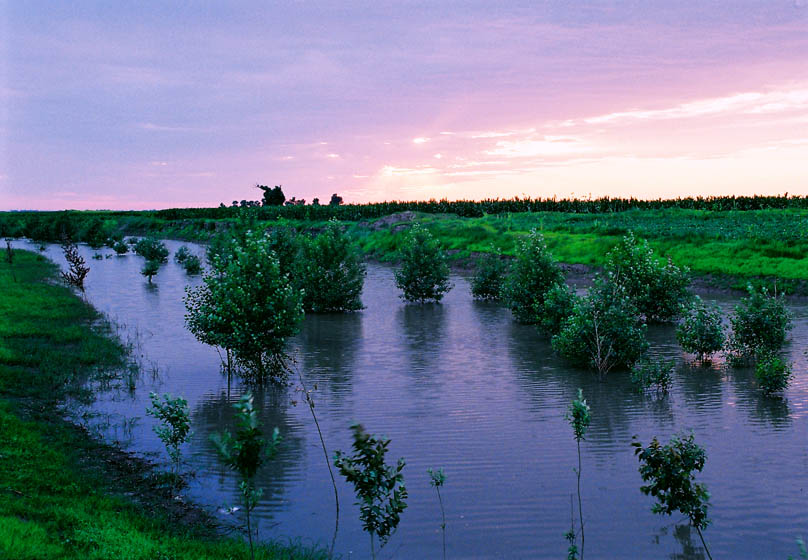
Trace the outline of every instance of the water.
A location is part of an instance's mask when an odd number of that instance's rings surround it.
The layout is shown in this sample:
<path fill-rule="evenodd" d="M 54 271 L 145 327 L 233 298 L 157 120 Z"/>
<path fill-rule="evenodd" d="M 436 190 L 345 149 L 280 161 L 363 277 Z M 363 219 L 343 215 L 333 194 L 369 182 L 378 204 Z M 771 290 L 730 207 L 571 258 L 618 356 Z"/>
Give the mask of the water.
<path fill-rule="evenodd" d="M 630 445 L 634 434 L 646 445 L 655 434 L 665 441 L 673 433 L 690 429 L 707 452 L 707 465 L 699 478 L 712 492 L 711 525 L 704 533 L 715 558 L 783 558 L 796 553 L 795 537 L 808 534 L 808 384 L 804 343 L 808 325 L 808 306 L 794 304 L 795 324 L 788 350 L 796 374 L 783 402 L 758 395 L 751 370 L 689 367 L 669 326 L 649 329 L 653 354 L 675 359 L 679 364 L 670 396 L 661 399 L 634 394 L 625 374 L 614 373 L 602 384 L 590 373 L 567 368 L 532 327 L 514 324 L 507 309 L 471 300 L 467 279 L 453 276 L 455 287 L 440 305 L 405 305 L 399 300 L 390 267 L 370 265 L 363 298 L 366 309 L 355 314 L 308 316 L 291 347 L 310 386 L 316 384 L 316 410 L 330 451 L 351 449 L 349 425 L 360 421 L 370 432 L 391 437 L 389 462 L 406 457 L 405 478 L 410 497 L 398 531 L 380 558 L 437 558 L 441 557 L 440 508 L 425 469 L 443 467 L 448 479 L 442 491 L 446 509 L 449 558 L 565 558 L 564 534 L 570 526 L 570 496 L 575 490 L 576 447 L 564 411 L 580 386 L 592 408 L 592 425 L 584 443 L 582 487 L 588 558 L 703 558 L 699 540 L 680 516 L 662 517 L 651 514 L 652 499 L 641 494 L 637 460 Z M 234 475 L 220 466 L 208 438 L 212 432 L 232 427 L 232 405 L 245 389 L 235 381 L 229 389 L 216 351 L 195 341 L 184 327 L 183 287 L 200 283 L 172 262 L 163 266 L 151 287 L 139 272 L 144 260 L 133 255 L 92 261 L 93 249 L 81 248 L 92 270 L 87 279 L 87 300 L 122 326 L 122 337 L 134 337 L 145 371 L 132 392 L 123 387 L 101 393 L 92 408 L 106 437 L 138 451 L 165 457 L 145 412 L 150 391 L 180 394 L 190 402 L 194 434 L 184 454 L 196 475 L 188 494 L 213 509 L 238 503 Z M 294 388 L 257 391 L 256 400 L 265 427 L 278 426 L 285 440 L 278 456 L 262 473 L 258 484 L 267 491 L 258 511 L 262 536 L 330 544 L 334 520 L 333 491 L 310 412 Z M 368 558 L 368 539 L 361 529 L 351 488 L 338 480 L 342 509 L 337 549 L 345 558 Z M 46 255 L 63 264 L 58 246 L 48 246 Z M 724 297 L 718 303 L 729 311 L 735 301 Z M 166 242 L 173 255 L 180 243 Z M 188 243 L 201 256 L 204 249 Z"/>

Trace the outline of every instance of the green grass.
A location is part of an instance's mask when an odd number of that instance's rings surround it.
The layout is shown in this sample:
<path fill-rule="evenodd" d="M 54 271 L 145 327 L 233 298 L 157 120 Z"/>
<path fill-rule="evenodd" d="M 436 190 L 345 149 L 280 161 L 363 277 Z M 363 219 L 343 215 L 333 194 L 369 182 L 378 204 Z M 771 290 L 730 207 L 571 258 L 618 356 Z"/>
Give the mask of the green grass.
<path fill-rule="evenodd" d="M 453 258 L 466 258 L 472 253 L 497 251 L 513 256 L 516 241 L 534 227 L 544 232 L 550 250 L 560 262 L 602 266 L 609 251 L 630 231 L 649 240 L 656 253 L 690 269 L 696 276 L 709 275 L 729 279 L 731 285 L 742 287 L 749 281 L 778 279 L 780 287 L 795 287 L 808 280 L 808 213 L 804 210 L 769 210 L 738 212 L 717 212 L 675 209 L 634 211 L 598 215 L 551 213 L 527 213 L 467 218 L 423 215 L 418 218 L 449 250 L 455 250 Z M 375 231 L 352 224 L 351 229 L 363 250 L 381 260 L 395 260 L 401 237 L 387 228 Z"/>
<path fill-rule="evenodd" d="M 13 264 L 0 262 L 0 456 L 0 558 L 43 559 L 249 559 L 249 550 L 244 540 L 220 536 L 200 513 L 193 522 L 181 521 L 177 513 L 167 508 L 164 495 L 153 481 L 161 479 L 141 461 L 121 460 L 123 454 L 89 436 L 85 431 L 66 421 L 56 403 L 77 389 L 81 382 L 109 375 L 127 366 L 125 347 L 115 340 L 95 310 L 70 291 L 56 282 L 56 266 L 35 253 L 16 251 Z M 327 555 L 299 545 L 262 544 L 255 557 L 260 559 L 323 558 Z"/>
<path fill-rule="evenodd" d="M 675 208 L 639 209 L 602 213 L 544 212 L 501 213 L 474 218 L 462 218 L 452 214 L 417 214 L 417 218 L 451 251 L 453 259 L 464 259 L 475 253 L 495 251 L 513 254 L 516 241 L 533 228 L 539 228 L 545 234 L 550 249 L 560 262 L 602 266 L 609 250 L 628 232 L 647 239 L 658 254 L 670 258 L 677 264 L 689 267 L 694 275 L 708 275 L 722 279 L 735 286 L 777 278 L 779 286 L 808 287 L 808 209 L 798 207 L 757 210 L 698 210 Z M 216 231 L 226 229 L 237 218 L 188 218 L 171 220 L 164 218 L 160 212 L 88 212 L 60 212 L 55 219 L 70 224 L 79 237 L 100 220 L 105 232 L 130 235 L 151 233 L 174 238 L 202 241 L 209 239 Z M 402 237 L 390 227 L 372 229 L 373 220 L 345 222 L 349 232 L 368 255 L 383 261 L 395 261 Z M 43 223 L 42 216 L 35 214 L 0 213 L 0 227 L 36 219 L 28 229 L 14 225 L 9 231 L 27 231 L 30 235 L 40 231 L 32 226 Z M 302 231 L 318 231 L 324 227 L 325 221 L 284 219 L 258 222 L 264 226 L 284 224 Z"/>

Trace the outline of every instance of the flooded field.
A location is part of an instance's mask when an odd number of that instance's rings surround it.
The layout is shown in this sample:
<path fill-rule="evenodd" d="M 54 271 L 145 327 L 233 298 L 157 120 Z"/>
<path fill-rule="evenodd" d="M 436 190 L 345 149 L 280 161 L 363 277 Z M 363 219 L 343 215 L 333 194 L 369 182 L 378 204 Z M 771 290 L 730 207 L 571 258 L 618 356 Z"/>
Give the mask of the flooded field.
<path fill-rule="evenodd" d="M 592 408 L 592 426 L 582 447 L 586 553 L 593 558 L 641 557 L 694 559 L 704 557 L 697 537 L 680 517 L 664 518 L 651 514 L 651 498 L 644 496 L 630 439 L 636 434 L 642 442 L 690 429 L 707 453 L 707 464 L 700 478 L 712 492 L 711 525 L 705 533 L 715 558 L 783 558 L 796 553 L 795 537 L 808 534 L 808 377 L 805 358 L 808 306 L 792 305 L 795 322 L 788 351 L 796 375 L 783 400 L 761 397 L 749 369 L 728 369 L 720 360 L 708 369 L 690 365 L 676 343 L 673 327 L 651 327 L 651 354 L 677 360 L 672 392 L 665 398 L 637 395 L 624 372 L 612 373 L 604 384 L 591 373 L 568 368 L 533 327 L 515 324 L 506 308 L 472 301 L 465 277 L 453 276 L 454 287 L 441 304 L 405 305 L 398 297 L 391 267 L 370 265 L 363 297 L 365 309 L 353 314 L 308 315 L 290 346 L 309 385 L 318 385 L 313 397 L 329 451 L 350 449 L 350 424 L 360 422 L 371 432 L 392 438 L 390 459 L 407 458 L 404 474 L 410 497 L 398 532 L 383 550 L 380 558 L 435 558 L 441 555 L 440 509 L 425 469 L 443 467 L 448 479 L 442 493 L 446 507 L 448 556 L 456 558 L 564 558 L 572 494 L 575 490 L 576 444 L 563 414 L 580 386 Z M 87 300 L 118 324 L 122 338 L 132 340 L 143 370 L 131 389 L 125 381 L 98 394 L 89 422 L 109 438 L 137 451 L 164 456 L 145 411 L 150 391 L 184 396 L 192 408 L 193 438 L 185 453 L 188 470 L 195 471 L 188 494 L 213 509 L 237 503 L 236 479 L 218 463 L 209 434 L 232 426 L 232 405 L 247 388 L 222 374 L 218 352 L 196 341 L 184 326 L 183 288 L 199 283 L 170 260 L 149 285 L 139 272 L 144 260 L 133 255 L 92 260 L 93 249 L 81 247 L 91 270 L 87 280 Z M 333 495 L 317 432 L 294 385 L 255 391 L 264 426 L 279 428 L 284 440 L 279 454 L 262 473 L 258 484 L 267 492 L 257 511 L 263 536 L 329 544 L 334 524 Z M 342 509 L 336 550 L 345 558 L 366 558 L 368 541 L 360 526 L 351 488 L 338 480 Z M 59 246 L 48 246 L 45 254 L 62 264 Z M 725 296 L 717 301 L 728 312 L 736 301 Z M 173 255 L 180 243 L 166 242 Z M 203 247 L 186 244 L 202 257 Z"/>

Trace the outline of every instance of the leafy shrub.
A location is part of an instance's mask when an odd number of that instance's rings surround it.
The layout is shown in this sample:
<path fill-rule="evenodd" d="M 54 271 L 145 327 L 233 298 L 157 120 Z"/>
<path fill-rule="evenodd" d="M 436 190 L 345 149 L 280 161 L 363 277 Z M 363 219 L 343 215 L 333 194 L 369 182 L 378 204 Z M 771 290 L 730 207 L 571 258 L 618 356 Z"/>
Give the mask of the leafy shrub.
<path fill-rule="evenodd" d="M 296 264 L 299 257 L 300 249 L 300 244 L 299 237 L 295 229 L 290 227 L 281 226 L 272 228 L 268 233 L 269 246 L 276 256 L 279 262 L 281 273 L 288 274 L 293 280 L 296 273 Z"/>
<path fill-rule="evenodd" d="M 732 330 L 729 342 L 730 353 L 735 361 L 753 359 L 762 353 L 778 351 L 786 341 L 787 333 L 792 327 L 792 316 L 786 305 L 783 297 L 771 296 L 765 288 L 757 290 L 750 286 L 748 288 L 749 296 L 742 299 L 740 304 L 736 306 L 734 314 L 730 319 Z"/>
<path fill-rule="evenodd" d="M 472 280 L 471 289 L 472 294 L 475 299 L 490 300 L 500 300 L 502 293 L 502 287 L 509 268 L 508 263 L 501 258 L 501 255 L 494 253 L 488 253 L 481 258 L 478 262 L 475 274 Z"/>
<path fill-rule="evenodd" d="M 652 361 L 647 359 L 643 359 L 636 363 L 632 368 L 630 377 L 631 381 L 639 392 L 651 389 L 659 393 L 668 393 L 672 381 L 672 375 L 675 368 L 675 362 L 671 360 Z"/>
<path fill-rule="evenodd" d="M 395 279 L 397 287 L 402 290 L 405 301 L 422 303 L 431 300 L 439 302 L 452 286 L 449 280 L 450 270 L 439 242 L 432 236 L 430 232 L 416 223 L 408 233 L 400 252 L 401 266 L 395 273 Z"/>
<path fill-rule="evenodd" d="M 360 424 L 351 425 L 354 441 L 353 446 L 354 453 L 351 457 L 340 451 L 335 452 L 334 464 L 349 483 L 353 485 L 358 499 L 357 504 L 360 508 L 360 516 L 364 530 L 370 534 L 372 558 L 375 558 L 374 537 L 378 537 L 381 550 L 396 529 L 400 521 L 400 515 L 407 506 L 405 501 L 408 495 L 404 482 L 402 471 L 405 465 L 404 459 L 400 458 L 395 466 L 385 465 L 385 457 L 390 443 L 390 439 L 378 438 L 367 433 Z"/>
<path fill-rule="evenodd" d="M 571 315 L 562 323 L 559 333 L 552 338 L 552 346 L 560 354 L 573 363 L 582 367 L 589 367 L 598 372 L 602 380 L 612 368 L 629 368 L 644 354 L 648 347 L 645 324 L 641 321 L 638 311 L 622 285 L 615 284 L 611 279 L 598 278 L 586 297 L 577 299 L 573 307 Z"/>
<path fill-rule="evenodd" d="M 678 327 L 676 333 L 677 339 L 683 350 L 689 353 L 696 354 L 699 361 L 704 362 L 711 354 L 721 351 L 724 345 L 725 337 L 720 310 L 715 305 L 708 307 L 697 295 L 695 301 Z"/>
<path fill-rule="evenodd" d="M 616 282 L 624 286 L 640 312 L 649 321 L 673 321 L 681 315 L 690 299 L 688 288 L 690 282 L 687 269 L 681 269 L 668 260 L 667 264 L 661 264 L 654 255 L 653 251 L 646 240 L 637 240 L 631 232 L 607 255 L 605 270 L 613 275 Z"/>
<path fill-rule="evenodd" d="M 521 323 L 533 323 L 537 321 L 536 309 L 543 305 L 545 296 L 552 286 L 564 282 L 563 272 L 548 250 L 543 236 L 537 229 L 533 229 L 518 245 L 516 249 L 516 258 L 503 290 L 503 298 L 511 310 L 515 319 Z"/>
<path fill-rule="evenodd" d="M 270 377 L 279 378 L 286 374 L 286 358 L 284 350 L 287 338 L 297 333 L 303 316 L 301 292 L 292 286 L 287 275 L 281 273 L 279 262 L 271 246 L 270 235 L 250 231 L 242 245 L 232 246 L 232 253 L 214 258 L 212 270 L 203 277 L 203 284 L 195 289 L 186 288 L 185 302 L 187 310 L 186 323 L 190 331 L 203 343 L 221 347 L 232 353 L 246 374 L 260 381 Z"/>
<path fill-rule="evenodd" d="M 175 262 L 181 265 L 189 258 L 192 254 L 188 247 L 183 245 L 175 253 L 174 258 Z"/>
<path fill-rule="evenodd" d="M 148 237 L 139 240 L 135 246 L 135 253 L 143 257 L 148 261 L 155 261 L 158 265 L 167 262 L 169 252 L 163 243 L 157 239 L 152 237 Z"/>
<path fill-rule="evenodd" d="M 563 282 L 559 282 L 551 287 L 545 294 L 544 301 L 536 306 L 537 325 L 539 330 L 544 333 L 551 336 L 558 334 L 560 331 L 563 323 L 572 313 L 576 303 L 579 298 L 569 286 Z"/>
<path fill-rule="evenodd" d="M 122 241 L 116 241 L 112 247 L 116 254 L 121 255 L 128 253 L 129 249 L 128 245 Z"/>
<path fill-rule="evenodd" d="M 193 275 L 201 273 L 201 263 L 199 257 L 190 251 L 187 246 L 181 246 L 175 253 L 174 258 L 175 262 L 179 264 L 183 267 L 187 274 Z"/>
<path fill-rule="evenodd" d="M 652 508 L 653 513 L 668 515 L 679 512 L 687 517 L 691 526 L 696 529 L 710 559 L 711 557 L 701 531 L 709 525 L 708 512 L 710 494 L 704 484 L 696 483 L 693 471 L 702 472 L 706 459 L 705 450 L 694 442 L 694 437 L 691 433 L 688 437 L 674 436 L 668 445 L 661 445 L 656 436 L 646 449 L 639 441 L 634 441 L 635 452 L 640 462 L 639 469 L 642 479 L 649 484 L 640 487 L 643 493 L 655 497 L 657 501 Z"/>
<path fill-rule="evenodd" d="M 339 222 L 331 220 L 323 232 L 313 238 L 303 237 L 300 244 L 300 252 L 295 276 L 298 284 L 303 290 L 303 305 L 306 312 L 354 311 L 362 308 L 361 296 L 366 270 L 359 253 L 343 230 Z"/>
<path fill-rule="evenodd" d="M 772 352 L 762 354 L 756 365 L 755 370 L 755 376 L 759 386 L 765 395 L 771 395 L 778 392 L 784 391 L 787 387 L 793 375 L 791 365 L 784 361 Z"/>
<path fill-rule="evenodd" d="M 194 254 L 190 254 L 185 260 L 182 265 L 188 275 L 193 275 L 201 273 L 201 262 L 198 256 Z"/>

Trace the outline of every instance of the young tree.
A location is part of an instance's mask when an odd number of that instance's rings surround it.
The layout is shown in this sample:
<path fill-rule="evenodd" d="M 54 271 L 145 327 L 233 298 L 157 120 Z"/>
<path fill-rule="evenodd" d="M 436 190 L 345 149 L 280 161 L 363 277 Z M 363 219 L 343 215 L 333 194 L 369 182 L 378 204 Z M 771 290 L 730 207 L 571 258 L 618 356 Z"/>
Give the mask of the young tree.
<path fill-rule="evenodd" d="M 783 297 L 771 296 L 766 289 L 756 290 L 750 284 L 748 288 L 749 296 L 742 299 L 740 304 L 735 307 L 735 313 L 730 319 L 732 331 L 728 346 L 731 354 L 735 361 L 743 361 L 757 358 L 761 354 L 778 351 L 784 344 L 789 331 L 792 327 L 792 314 L 787 308 Z"/>
<path fill-rule="evenodd" d="M 193 253 L 185 246 L 181 246 L 176 252 L 174 256 L 174 260 L 183 267 L 187 274 L 192 275 L 197 274 L 201 272 L 201 262 L 198 256 Z"/>
<path fill-rule="evenodd" d="M 425 229 L 416 223 L 408 233 L 400 252 L 401 266 L 395 273 L 396 286 L 403 291 L 403 298 L 408 301 L 421 303 L 431 300 L 439 302 L 452 286 L 449 280 L 450 270 L 439 242 Z"/>
<path fill-rule="evenodd" d="M 148 261 L 155 261 L 158 265 L 165 263 L 168 259 L 169 251 L 161 241 L 153 237 L 148 237 L 139 240 L 135 246 L 135 253 L 143 257 Z"/>
<path fill-rule="evenodd" d="M 649 484 L 640 487 L 643 493 L 655 497 L 657 501 L 652 508 L 653 513 L 670 515 L 677 511 L 686 516 L 690 525 L 696 529 L 708 556 L 712 560 L 712 556 L 701 532 L 709 525 L 708 512 L 710 494 L 704 484 L 696 483 L 693 471 L 701 472 L 705 464 L 706 456 L 704 449 L 694 442 L 694 437 L 691 433 L 688 437 L 674 436 L 668 445 L 661 445 L 656 436 L 645 449 L 639 441 L 631 442 L 640 463 L 639 471 L 643 480 Z"/>
<path fill-rule="evenodd" d="M 309 390 L 300 369 L 296 367 L 295 368 L 300 384 L 298 390 L 302 393 L 307 404 L 317 431 L 332 484 L 335 501 L 335 527 L 329 551 L 329 558 L 333 557 L 339 527 L 340 509 L 339 496 L 334 474 L 321 428 L 315 410 L 315 403 L 311 393 L 318 388 L 315 383 L 313 389 Z M 292 405 L 296 405 L 296 401 L 292 401 Z"/>
<path fill-rule="evenodd" d="M 76 288 L 84 293 L 84 281 L 90 270 L 85 261 L 79 254 L 78 246 L 71 240 L 67 236 L 63 237 L 61 246 L 66 260 L 68 264 L 68 271 L 60 273 L 61 277 L 67 284 Z"/>
<path fill-rule="evenodd" d="M 696 355 L 698 360 L 703 363 L 709 360 L 709 356 L 720 351 L 723 347 L 725 337 L 720 310 L 715 306 L 709 307 L 696 295 L 694 303 L 676 330 L 677 339 L 683 350 Z"/>
<path fill-rule="evenodd" d="M 262 202 L 263 206 L 282 206 L 286 199 L 284 194 L 280 185 L 272 187 L 261 185 L 257 185 L 255 186 L 263 191 L 263 195 Z"/>
<path fill-rule="evenodd" d="M 608 254 L 605 270 L 613 275 L 616 282 L 624 286 L 629 296 L 648 321 L 663 322 L 673 321 L 681 315 L 690 299 L 688 288 L 690 282 L 688 270 L 676 266 L 670 260 L 663 265 L 655 256 L 653 251 L 646 240 L 637 240 L 631 232 Z"/>
<path fill-rule="evenodd" d="M 436 489 L 438 499 L 440 508 L 442 521 L 441 526 L 442 533 L 443 555 L 444 560 L 446 557 L 446 519 L 440 488 L 445 484 L 446 478 L 442 468 L 434 470 L 430 468 L 426 470 L 430 478 L 430 485 Z"/>
<path fill-rule="evenodd" d="M 487 253 L 477 262 L 477 266 L 475 274 L 472 280 L 471 289 L 472 294 L 475 299 L 490 300 L 495 301 L 500 299 L 502 294 L 502 287 L 509 268 L 508 262 L 504 261 L 499 253 Z"/>
<path fill-rule="evenodd" d="M 166 394 L 161 397 L 151 391 L 150 396 L 152 407 L 147 409 L 146 413 L 160 421 L 158 425 L 154 426 L 154 431 L 165 446 L 172 463 L 172 473 L 176 482 L 179 478 L 181 466 L 181 446 L 188 441 L 191 426 L 190 413 L 187 401 L 181 397 L 173 398 L 170 394 Z"/>
<path fill-rule="evenodd" d="M 581 541 L 580 556 L 581 560 L 584 558 L 585 536 L 580 482 L 582 465 L 580 445 L 581 441 L 585 439 L 585 435 L 591 421 L 591 410 L 583 396 L 582 389 L 578 388 L 577 398 L 572 401 L 567 412 L 566 417 L 573 429 L 577 447 L 578 463 L 578 467 L 576 471 L 577 479 L 577 490 Z M 570 544 L 574 544 L 574 529 L 573 532 L 573 538 Z"/>
<path fill-rule="evenodd" d="M 652 361 L 648 359 L 643 359 L 632 366 L 630 379 L 635 386 L 638 392 L 642 393 L 648 389 L 652 389 L 661 394 L 667 394 L 669 390 L 672 380 L 672 375 L 675 368 L 675 362 L 672 360 L 667 361 L 663 360 Z"/>
<path fill-rule="evenodd" d="M 174 258 L 175 262 L 181 265 L 192 255 L 191 251 L 189 250 L 187 246 L 183 245 L 175 252 Z"/>
<path fill-rule="evenodd" d="M 612 368 L 629 368 L 647 351 L 646 327 L 623 286 L 614 283 L 610 276 L 605 279 L 598 277 L 586 297 L 578 298 L 575 303 L 571 314 L 562 324 L 559 333 L 552 338 L 552 346 L 561 355 L 577 365 L 594 369 L 602 380 Z"/>
<path fill-rule="evenodd" d="M 200 273 L 202 269 L 201 266 L 201 262 L 198 256 L 194 254 L 190 254 L 187 258 L 182 265 L 187 274 L 191 275 L 195 275 Z"/>
<path fill-rule="evenodd" d="M 268 441 L 264 438 L 257 413 L 254 407 L 252 394 L 248 392 L 243 395 L 237 403 L 233 405 L 236 410 L 237 431 L 234 437 L 230 432 L 216 433 L 210 436 L 223 463 L 229 468 L 237 472 L 241 479 L 239 487 L 245 512 L 251 559 L 254 559 L 253 531 L 251 524 L 251 515 L 263 494 L 263 490 L 255 487 L 255 475 L 265 462 L 273 457 L 281 439 L 278 428 L 274 428 L 271 439 Z"/>
<path fill-rule="evenodd" d="M 783 360 L 773 352 L 766 352 L 761 355 L 755 367 L 755 377 L 762 392 L 767 396 L 771 396 L 786 389 L 792 377 L 792 369 L 791 365 Z"/>
<path fill-rule="evenodd" d="M 511 268 L 511 273 L 505 283 L 503 290 L 503 298 L 518 322 L 530 324 L 537 321 L 536 309 L 543 305 L 545 296 L 552 286 L 564 282 L 564 274 L 559 266 L 548 250 L 543 236 L 537 229 L 533 229 L 519 244 L 516 251 L 516 259 Z"/>
<path fill-rule="evenodd" d="M 193 334 L 202 342 L 223 348 L 234 356 L 237 363 L 247 375 L 257 381 L 282 378 L 287 374 L 285 348 L 287 338 L 297 333 L 303 316 L 301 291 L 292 286 L 288 276 L 281 273 L 279 262 L 271 247 L 271 240 L 268 234 L 252 232 L 247 235 L 243 245 L 232 246 L 232 253 L 214 257 L 212 270 L 203 276 L 203 284 L 195 289 L 186 288 L 185 304 L 187 309 L 186 324 Z"/>
<path fill-rule="evenodd" d="M 116 254 L 121 255 L 126 254 L 129 250 L 129 246 L 121 240 L 119 240 L 114 243 L 113 247 L 112 247 Z"/>
<path fill-rule="evenodd" d="M 553 336 L 559 333 L 565 320 L 571 315 L 576 304 L 580 298 L 576 294 L 567 284 L 560 282 L 551 287 L 546 293 L 542 302 L 537 304 L 535 309 L 537 329 L 547 335 Z"/>
<path fill-rule="evenodd" d="M 359 253 L 343 230 L 342 225 L 332 218 L 322 233 L 312 238 L 303 237 L 300 246 L 300 250 L 295 279 L 303 290 L 303 304 L 305 312 L 355 311 L 362 308 L 361 296 L 366 272 L 365 266 Z"/>
<path fill-rule="evenodd" d="M 158 273 L 160 266 L 160 262 L 153 260 L 147 260 L 141 270 L 142 275 L 148 278 L 149 285 L 152 283 L 152 277 Z"/>
<path fill-rule="evenodd" d="M 376 558 L 375 537 L 379 539 L 379 550 L 386 544 L 400 522 L 400 515 L 406 507 L 407 490 L 404 484 L 402 470 L 406 463 L 402 457 L 395 466 L 385 465 L 385 457 L 390 443 L 390 439 L 378 438 L 367 433 L 361 425 L 355 423 L 352 427 L 354 441 L 353 446 L 354 454 L 349 456 L 340 451 L 335 452 L 334 463 L 340 472 L 354 487 L 360 508 L 360 518 L 363 523 L 363 527 L 370 535 L 372 558 Z"/>

